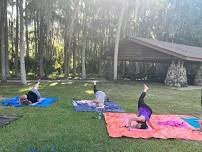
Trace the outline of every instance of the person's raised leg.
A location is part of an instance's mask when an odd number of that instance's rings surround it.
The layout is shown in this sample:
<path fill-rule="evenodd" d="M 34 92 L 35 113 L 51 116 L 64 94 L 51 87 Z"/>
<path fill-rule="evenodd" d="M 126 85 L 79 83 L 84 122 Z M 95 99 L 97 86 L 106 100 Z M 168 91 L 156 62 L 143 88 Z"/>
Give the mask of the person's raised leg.
<path fill-rule="evenodd" d="M 146 92 L 147 92 L 149 88 L 148 87 L 145 83 L 144 85 L 143 92 L 141 94 L 138 101 L 138 109 L 144 102 L 144 97 L 146 96 Z"/>
<path fill-rule="evenodd" d="M 40 78 L 37 83 L 33 86 L 33 90 L 34 89 L 38 90 L 40 82 Z"/>
<path fill-rule="evenodd" d="M 98 91 L 96 87 L 96 81 L 94 81 L 93 84 L 93 88 L 94 94 Z"/>
<path fill-rule="evenodd" d="M 144 85 L 143 93 L 144 91 L 146 93 L 148 91 L 149 87 L 145 84 Z"/>

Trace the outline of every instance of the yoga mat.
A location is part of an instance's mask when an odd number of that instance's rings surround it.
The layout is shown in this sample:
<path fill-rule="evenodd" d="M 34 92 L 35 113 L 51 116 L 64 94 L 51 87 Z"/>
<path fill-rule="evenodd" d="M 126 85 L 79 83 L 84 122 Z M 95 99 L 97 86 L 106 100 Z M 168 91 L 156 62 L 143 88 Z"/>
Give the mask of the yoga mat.
<path fill-rule="evenodd" d="M 0 127 L 1 127 L 10 123 L 18 119 L 19 117 L 18 116 L 8 115 L 0 115 Z"/>
<path fill-rule="evenodd" d="M 192 117 L 194 118 L 182 118 L 182 120 L 183 120 L 193 127 L 193 128 L 197 129 L 201 128 L 200 127 L 198 123 L 198 120 L 202 120 L 202 118 L 198 118 Z"/>
<path fill-rule="evenodd" d="M 104 107 L 103 108 L 97 107 L 94 105 L 87 102 L 91 100 L 73 100 L 72 103 L 73 106 L 75 111 L 78 112 L 124 112 L 124 111 L 119 105 L 112 101 L 109 101 L 109 100 L 104 103 Z"/>
<path fill-rule="evenodd" d="M 20 107 L 30 106 L 33 107 L 42 107 L 46 108 L 50 106 L 52 104 L 58 100 L 57 98 L 40 98 L 39 102 L 34 103 L 29 105 L 23 105 L 19 103 L 19 97 L 12 97 L 14 98 L 5 99 L 1 101 L 1 104 L 5 106 Z"/>
<path fill-rule="evenodd" d="M 129 129 L 125 127 L 126 123 L 125 117 L 131 117 L 136 116 L 135 114 L 127 113 L 113 113 L 107 112 L 103 114 L 105 119 L 108 135 L 111 137 L 123 137 L 138 138 L 142 138 L 149 139 L 147 138 L 167 139 L 176 139 L 193 140 L 202 141 L 202 132 L 194 130 L 192 126 L 191 126 L 186 122 L 182 120 L 180 116 L 174 115 L 152 115 L 150 120 L 146 124 L 152 128 L 150 129 L 135 129 L 134 131 L 130 131 Z M 178 123 L 182 123 L 187 127 L 168 125 L 163 125 L 158 123 L 161 122 L 168 122 L 170 121 L 174 121 Z"/>

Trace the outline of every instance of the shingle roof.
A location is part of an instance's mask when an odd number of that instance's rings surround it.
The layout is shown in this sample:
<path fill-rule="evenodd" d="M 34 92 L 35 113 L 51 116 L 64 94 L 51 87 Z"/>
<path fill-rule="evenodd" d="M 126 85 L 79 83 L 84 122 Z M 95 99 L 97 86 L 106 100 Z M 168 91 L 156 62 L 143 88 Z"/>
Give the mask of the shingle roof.
<path fill-rule="evenodd" d="M 198 61 L 202 61 L 202 48 L 200 47 L 191 46 L 179 44 L 172 43 L 161 41 L 149 39 L 143 38 L 131 37 L 127 38 L 132 41 L 154 49 L 158 49 L 158 51 L 164 52 L 164 53 L 178 57 L 185 60 Z"/>
<path fill-rule="evenodd" d="M 176 44 L 162 41 L 149 39 L 136 37 L 128 37 L 128 38 L 121 41 L 120 40 L 120 45 L 124 43 L 131 42 L 129 43 L 133 42 L 141 45 L 156 51 L 164 53 L 169 55 L 174 56 L 181 59 L 189 61 L 198 61 L 202 62 L 202 48 L 200 47 L 191 46 L 179 44 Z M 113 51 L 112 47 L 111 49 L 110 47 L 110 52 Z M 122 48 L 123 50 L 123 47 Z"/>

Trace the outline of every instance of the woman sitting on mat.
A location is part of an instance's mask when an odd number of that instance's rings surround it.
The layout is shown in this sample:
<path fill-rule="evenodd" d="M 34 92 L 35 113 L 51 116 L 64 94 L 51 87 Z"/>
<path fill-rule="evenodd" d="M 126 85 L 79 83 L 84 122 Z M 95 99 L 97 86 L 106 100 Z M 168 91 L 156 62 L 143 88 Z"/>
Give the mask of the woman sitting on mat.
<path fill-rule="evenodd" d="M 152 110 L 148 105 L 144 103 L 144 98 L 146 95 L 146 93 L 148 90 L 149 89 L 147 85 L 144 84 L 144 89 L 140 97 L 139 96 L 138 105 L 138 116 L 134 117 L 129 119 L 128 123 L 128 127 L 129 129 L 132 128 L 143 129 L 147 129 L 148 127 L 146 122 L 149 120 L 152 114 Z M 132 126 L 132 122 L 135 121 L 137 122 L 137 124 Z"/>
<path fill-rule="evenodd" d="M 23 95 L 20 96 L 20 101 L 19 101 L 21 104 L 26 105 L 38 102 L 41 96 L 39 91 L 38 90 L 38 86 L 39 88 L 40 81 L 38 81 L 38 83 L 33 86 L 33 87 L 27 94 Z"/>
<path fill-rule="evenodd" d="M 95 100 L 94 98 L 93 103 L 97 104 L 96 105 L 96 107 L 100 107 L 103 108 L 104 106 L 104 102 L 106 98 L 106 95 L 103 91 L 97 90 L 96 86 L 96 82 L 94 80 L 93 91 L 94 89 Z"/>

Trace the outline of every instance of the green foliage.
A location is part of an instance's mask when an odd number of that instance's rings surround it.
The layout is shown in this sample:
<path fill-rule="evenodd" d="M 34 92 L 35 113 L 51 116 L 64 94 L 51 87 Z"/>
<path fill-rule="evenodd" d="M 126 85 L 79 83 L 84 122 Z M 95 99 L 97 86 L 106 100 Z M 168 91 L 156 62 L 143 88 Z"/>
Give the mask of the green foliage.
<path fill-rule="evenodd" d="M 74 46 L 76 57 L 77 72 L 81 73 L 81 50 L 83 45 L 83 41 L 86 40 L 86 68 L 89 74 L 92 73 L 99 73 L 100 68 L 99 66 L 104 63 L 103 55 L 106 48 L 112 45 L 114 41 L 114 37 L 117 29 L 117 25 L 120 11 L 122 6 L 120 4 L 121 0 L 118 1 L 112 0 L 42 0 L 26 0 L 27 4 L 25 10 L 27 11 L 29 40 L 28 40 L 30 48 L 30 60 L 26 59 L 26 71 L 38 75 L 39 67 L 38 63 L 39 47 L 43 47 L 42 51 L 44 54 L 44 67 L 46 76 L 55 72 L 59 74 L 63 73 L 64 63 L 64 39 L 65 30 L 68 33 L 72 19 L 72 15 L 75 10 L 75 6 L 78 6 L 79 11 L 76 17 L 72 42 L 69 52 L 69 67 L 72 68 L 73 59 L 72 46 Z M 140 1 L 128 0 L 129 5 L 125 15 L 125 17 L 121 35 L 131 34 L 136 36 L 156 39 L 171 42 L 197 46 L 202 46 L 202 0 L 142 0 Z M 9 1 L 8 14 L 8 18 L 9 22 L 8 26 L 9 32 L 9 55 L 11 70 L 14 71 L 14 58 L 16 54 L 11 51 L 11 22 L 15 23 L 15 8 L 12 13 L 11 6 L 15 7 L 15 1 Z M 138 76 L 128 70 L 125 77 L 128 77 L 134 79 L 145 76 L 145 74 Z M 15 39 L 16 26 L 14 23 L 13 31 L 14 43 L 17 43 Z M 44 35 L 43 44 L 39 45 L 41 35 Z M 39 26 L 43 24 L 44 26 Z"/>
<path fill-rule="evenodd" d="M 46 59 L 44 56 L 44 67 L 45 77 L 46 77 L 50 74 L 54 72 L 54 66 L 55 60 L 51 59 Z"/>
<path fill-rule="evenodd" d="M 192 63 L 190 63 L 186 65 L 187 72 L 187 76 L 188 84 L 193 85 L 194 85 L 195 76 L 198 70 L 199 70 L 200 64 Z"/>
<path fill-rule="evenodd" d="M 37 60 L 33 58 L 31 58 L 25 57 L 26 68 L 26 72 L 29 73 L 37 73 L 38 69 L 38 64 L 39 64 Z"/>
<path fill-rule="evenodd" d="M 64 61 L 63 58 L 64 60 L 63 49 L 63 45 L 60 43 L 56 43 L 54 47 L 55 53 L 54 57 L 53 57 L 55 61 L 54 64 L 54 70 L 58 72 L 58 73 L 62 73 L 63 69 L 63 65 Z"/>

